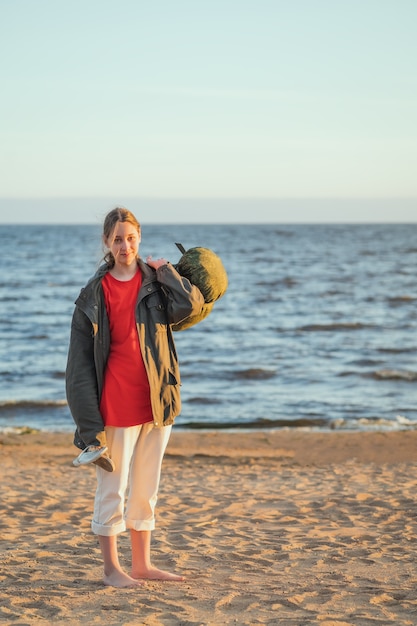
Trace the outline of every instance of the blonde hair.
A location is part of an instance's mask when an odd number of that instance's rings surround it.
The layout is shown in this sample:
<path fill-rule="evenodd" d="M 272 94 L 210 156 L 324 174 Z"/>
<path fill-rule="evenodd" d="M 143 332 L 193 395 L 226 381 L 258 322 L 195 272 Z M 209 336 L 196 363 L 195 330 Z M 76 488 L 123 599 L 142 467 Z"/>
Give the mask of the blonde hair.
<path fill-rule="evenodd" d="M 140 224 L 132 212 L 124 208 L 116 207 L 107 214 L 104 220 L 103 229 L 103 239 L 106 240 L 110 239 L 115 227 L 118 222 L 129 222 L 134 226 L 140 235 L 141 233 L 141 228 Z M 104 255 L 104 260 L 110 268 L 114 266 L 115 260 L 112 253 L 109 251 Z"/>

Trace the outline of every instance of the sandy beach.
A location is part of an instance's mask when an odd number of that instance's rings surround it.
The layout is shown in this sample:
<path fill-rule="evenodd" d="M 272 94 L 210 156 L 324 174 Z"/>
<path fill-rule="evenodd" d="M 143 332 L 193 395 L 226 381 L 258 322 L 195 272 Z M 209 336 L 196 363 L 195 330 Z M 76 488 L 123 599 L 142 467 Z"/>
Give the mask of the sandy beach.
<path fill-rule="evenodd" d="M 94 467 L 74 468 L 70 465 L 75 454 L 70 435 L 37 433 L 0 435 L 0 449 L 2 465 L 1 506 L 0 624 L 22 626 L 35 624 L 178 625 L 268 624 L 338 626 L 417 625 L 417 432 L 366 433 L 256 432 L 183 432 L 174 430 L 164 463 L 153 543 L 154 564 L 186 575 L 184 583 L 147 582 L 139 589 L 114 589 L 102 585 L 101 560 L 97 542 L 90 529 L 95 479 Z M 127 534 L 120 537 L 122 564 L 129 568 L 129 543 Z"/>

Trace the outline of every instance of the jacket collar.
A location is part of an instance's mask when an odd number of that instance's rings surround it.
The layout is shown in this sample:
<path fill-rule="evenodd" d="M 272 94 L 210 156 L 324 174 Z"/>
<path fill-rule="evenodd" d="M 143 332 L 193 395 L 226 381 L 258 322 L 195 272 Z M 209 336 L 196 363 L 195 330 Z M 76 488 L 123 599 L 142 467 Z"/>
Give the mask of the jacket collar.
<path fill-rule="evenodd" d="M 86 285 L 81 291 L 75 303 L 90 319 L 95 321 L 97 316 L 98 306 L 102 299 L 101 283 L 103 278 L 109 271 L 109 266 L 105 263 L 100 266 L 94 276 L 90 278 Z M 138 266 L 143 275 L 142 287 L 148 285 L 156 280 L 156 271 L 148 265 L 139 257 L 137 261 Z"/>

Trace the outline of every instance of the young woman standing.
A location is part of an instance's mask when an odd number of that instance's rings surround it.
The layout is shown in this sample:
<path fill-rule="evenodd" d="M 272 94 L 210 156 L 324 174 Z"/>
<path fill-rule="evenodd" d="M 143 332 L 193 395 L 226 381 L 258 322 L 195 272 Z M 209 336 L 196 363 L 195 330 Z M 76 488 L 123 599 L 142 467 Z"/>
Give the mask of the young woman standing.
<path fill-rule="evenodd" d="M 153 260 L 148 256 L 145 264 L 139 256 L 141 228 L 134 215 L 126 209 L 116 208 L 105 217 L 103 229 L 103 240 L 107 250 L 105 262 L 81 292 L 74 309 L 66 375 L 66 384 L 68 404 L 77 427 L 74 442 L 82 451 L 73 464 L 96 463 L 97 482 L 92 529 L 98 536 L 104 563 L 104 584 L 117 587 L 142 585 L 139 579 L 184 580 L 181 576 L 153 567 L 150 556 L 151 533 L 155 526 L 155 511 L 162 461 L 174 419 L 180 412 L 180 375 L 171 326 L 200 312 L 204 304 L 202 293 L 186 279 L 180 276 L 171 264 L 164 259 Z M 127 529 L 131 532 L 132 566 L 129 574 L 120 566 L 116 536 Z"/>

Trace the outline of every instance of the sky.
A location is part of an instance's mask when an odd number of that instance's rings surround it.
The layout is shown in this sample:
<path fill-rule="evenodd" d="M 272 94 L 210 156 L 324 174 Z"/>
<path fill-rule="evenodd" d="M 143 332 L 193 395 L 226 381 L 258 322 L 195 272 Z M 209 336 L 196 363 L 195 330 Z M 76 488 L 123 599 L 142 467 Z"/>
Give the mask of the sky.
<path fill-rule="evenodd" d="M 152 0 L 0 0 L 0 222 L 94 222 L 106 209 L 118 205 L 151 214 L 151 221 L 417 221 L 417 73 L 416 0 Z"/>

